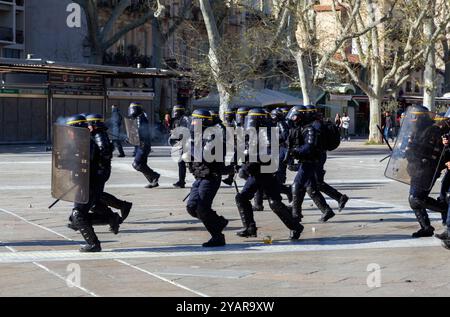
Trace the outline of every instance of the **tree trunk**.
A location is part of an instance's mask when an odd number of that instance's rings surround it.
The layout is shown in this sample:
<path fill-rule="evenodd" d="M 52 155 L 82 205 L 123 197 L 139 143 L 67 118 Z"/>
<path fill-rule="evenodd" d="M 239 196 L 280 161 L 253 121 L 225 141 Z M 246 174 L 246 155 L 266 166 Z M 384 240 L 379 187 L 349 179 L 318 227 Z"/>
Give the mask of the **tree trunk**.
<path fill-rule="evenodd" d="M 377 143 L 381 144 L 382 142 L 382 137 L 377 127 L 377 125 L 381 127 L 381 111 L 382 97 L 378 96 L 377 97 L 373 96 L 369 96 L 370 113 L 369 136 L 369 142 L 373 143 Z"/>
<path fill-rule="evenodd" d="M 232 98 L 230 94 L 230 93 L 227 92 L 226 87 L 222 85 L 219 83 L 217 83 L 217 87 L 219 95 L 220 105 L 219 111 L 220 117 L 224 120 L 226 110 L 227 111 L 229 111 L 230 107 L 231 99 Z"/>
<path fill-rule="evenodd" d="M 101 46 L 91 42 L 92 44 L 91 48 L 91 52 L 90 63 L 93 64 L 102 65 L 103 63 L 103 57 L 105 52 L 101 47 Z"/>
<path fill-rule="evenodd" d="M 225 81 L 222 77 L 222 72 L 219 54 L 219 49 L 221 38 L 218 31 L 216 22 L 212 8 L 209 0 L 200 0 L 200 6 L 202 13 L 205 25 L 208 34 L 209 46 L 209 55 L 208 55 L 210 64 L 216 84 L 220 99 L 220 106 L 219 111 L 221 119 L 224 120 L 224 113 L 229 110 L 230 100 L 231 102 L 231 96 L 226 87 Z"/>
<path fill-rule="evenodd" d="M 152 63 L 154 68 L 161 68 L 162 62 L 161 58 L 162 54 L 161 52 L 163 46 L 161 37 L 161 33 L 160 24 L 156 18 L 152 20 L 152 38 L 154 42 L 153 45 Z M 153 103 L 158 111 L 161 111 L 162 103 L 161 95 L 162 91 L 162 84 L 161 79 L 157 78 L 155 80 L 155 88 L 154 86 L 155 97 Z"/>
<path fill-rule="evenodd" d="M 436 83 L 436 77 L 435 54 L 435 43 L 431 40 L 435 29 L 434 24 L 433 17 L 431 16 L 426 19 L 423 26 L 425 39 L 429 42 L 426 44 L 430 46 L 430 50 L 428 56 L 424 56 L 425 60 L 424 81 L 424 88 L 423 105 L 431 111 L 435 110 Z M 434 11 L 434 5 L 433 7 L 433 13 Z"/>
<path fill-rule="evenodd" d="M 449 42 L 447 39 L 443 39 L 445 40 L 442 40 L 443 54 L 443 61 L 445 65 L 444 70 L 444 93 L 450 92 L 450 53 Z"/>
<path fill-rule="evenodd" d="M 300 83 L 303 97 L 303 105 L 312 105 L 311 100 L 312 74 L 310 73 L 308 65 L 307 65 L 301 50 L 293 51 L 291 49 L 291 52 L 296 61 L 298 70 Z"/>

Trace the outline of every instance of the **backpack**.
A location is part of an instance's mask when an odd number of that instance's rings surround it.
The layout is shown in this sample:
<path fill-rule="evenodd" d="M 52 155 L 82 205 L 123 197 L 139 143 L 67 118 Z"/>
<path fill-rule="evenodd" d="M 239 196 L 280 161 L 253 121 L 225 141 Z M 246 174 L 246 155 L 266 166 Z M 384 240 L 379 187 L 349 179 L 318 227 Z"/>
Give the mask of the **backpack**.
<path fill-rule="evenodd" d="M 324 121 L 322 127 L 321 136 L 323 147 L 324 149 L 328 151 L 332 151 L 338 148 L 340 144 L 341 140 L 340 130 L 339 129 L 336 125 L 329 121 Z"/>

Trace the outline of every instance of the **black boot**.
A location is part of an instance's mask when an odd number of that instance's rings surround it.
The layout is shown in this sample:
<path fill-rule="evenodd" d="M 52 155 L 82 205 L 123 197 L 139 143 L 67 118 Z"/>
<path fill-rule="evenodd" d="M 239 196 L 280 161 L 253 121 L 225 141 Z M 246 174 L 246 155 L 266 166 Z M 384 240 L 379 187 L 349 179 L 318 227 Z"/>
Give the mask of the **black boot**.
<path fill-rule="evenodd" d="M 253 237 L 257 237 L 257 229 L 256 225 L 252 224 L 247 227 L 246 227 L 242 230 L 237 232 L 236 235 L 240 237 L 246 238 Z"/>
<path fill-rule="evenodd" d="M 285 225 L 289 229 L 291 230 L 290 237 L 288 237 L 292 240 L 296 240 L 300 238 L 300 236 L 304 229 L 303 225 L 300 224 L 298 220 L 294 218 L 288 208 L 280 201 L 269 199 L 270 206 L 273 211 Z"/>
<path fill-rule="evenodd" d="M 114 233 L 116 235 L 119 233 L 120 225 L 123 221 L 123 220 L 117 213 L 113 213 L 110 217 L 109 221 L 110 225 L 110 232 Z"/>
<path fill-rule="evenodd" d="M 419 223 L 421 227 L 422 228 L 418 231 L 412 234 L 412 237 L 414 238 L 429 237 L 433 237 L 435 228 L 431 226 L 431 224 L 427 213 L 425 209 L 414 209 L 414 212 Z"/>
<path fill-rule="evenodd" d="M 324 223 L 327 222 L 327 221 L 335 216 L 335 213 L 330 209 L 328 210 L 324 213 L 320 219 L 320 222 Z"/>
<path fill-rule="evenodd" d="M 203 247 L 207 248 L 212 247 L 221 247 L 226 245 L 225 237 L 223 234 L 219 234 L 214 236 L 209 240 L 209 241 L 203 244 Z"/>
<path fill-rule="evenodd" d="M 86 226 L 84 227 L 79 229 L 83 237 L 87 243 L 87 245 L 83 246 L 80 250 L 80 252 L 85 253 L 101 252 L 101 246 L 100 242 L 97 237 L 92 226 Z"/>
<path fill-rule="evenodd" d="M 236 202 L 243 225 L 244 229 L 236 233 L 239 237 L 257 237 L 257 229 L 256 224 L 254 219 L 253 210 L 250 202 L 246 200 L 242 199 L 239 193 L 236 197 Z"/>
<path fill-rule="evenodd" d="M 128 217 L 133 205 L 132 203 L 124 201 L 124 202 L 121 208 L 120 209 L 121 214 L 122 222 Z"/>
<path fill-rule="evenodd" d="M 123 201 L 108 193 L 104 192 L 101 197 L 101 202 L 107 206 L 111 207 L 115 209 L 119 209 L 121 213 L 122 220 L 124 221 L 128 217 L 131 210 L 133 204 L 129 202 L 125 201 Z"/>
<path fill-rule="evenodd" d="M 450 250 L 450 240 L 448 239 L 444 240 L 443 240 L 441 244 L 445 249 Z"/>
<path fill-rule="evenodd" d="M 183 182 L 178 181 L 178 182 L 173 184 L 174 187 L 177 188 L 185 188 L 185 185 L 187 185 Z"/>
<path fill-rule="evenodd" d="M 440 240 L 448 240 L 449 238 L 448 231 L 446 230 L 440 234 L 436 234 L 433 236 Z"/>
<path fill-rule="evenodd" d="M 333 211 L 326 202 L 326 201 L 322 194 L 317 189 L 310 187 L 307 190 L 310 197 L 322 213 L 322 217 L 318 220 L 323 223 L 324 223 L 335 216 L 335 214 Z"/>
<path fill-rule="evenodd" d="M 302 206 L 306 192 L 307 191 L 303 188 L 299 188 L 301 187 L 297 184 L 295 182 L 292 186 L 292 214 L 293 218 L 300 222 L 303 217 L 302 212 Z"/>
<path fill-rule="evenodd" d="M 264 211 L 264 206 L 262 205 L 253 205 L 252 207 L 253 211 Z"/>
<path fill-rule="evenodd" d="M 151 174 L 144 174 L 144 175 L 147 179 L 149 181 L 149 185 L 148 185 L 144 188 L 150 189 L 154 188 L 159 187 L 159 183 L 160 174 L 154 172 Z"/>
<path fill-rule="evenodd" d="M 338 211 L 340 212 L 345 208 L 347 201 L 348 203 L 349 198 L 346 194 L 342 195 L 339 201 L 339 207 Z"/>

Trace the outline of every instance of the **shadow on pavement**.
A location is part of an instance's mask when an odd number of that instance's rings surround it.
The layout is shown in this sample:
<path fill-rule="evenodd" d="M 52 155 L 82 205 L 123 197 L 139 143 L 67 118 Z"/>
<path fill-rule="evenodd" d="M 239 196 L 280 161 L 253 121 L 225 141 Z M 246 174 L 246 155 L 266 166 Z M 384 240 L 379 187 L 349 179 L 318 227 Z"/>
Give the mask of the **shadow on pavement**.
<path fill-rule="evenodd" d="M 270 246 L 278 247 L 297 245 L 300 246 L 312 246 L 316 245 L 329 246 L 333 246 L 370 243 L 412 239 L 410 235 L 372 235 L 370 236 L 345 236 L 332 238 L 328 238 L 300 239 L 299 241 L 293 242 L 289 240 L 278 240 L 271 245 L 267 245 L 262 243 L 247 243 L 229 244 L 224 247 L 212 248 L 204 248 L 199 245 L 179 245 L 162 247 L 146 248 L 115 249 L 110 252 L 124 253 L 129 252 L 151 252 L 172 253 L 195 252 L 201 253 L 206 252 L 216 252 L 243 251 L 241 250 L 259 252 L 259 249 L 251 249 L 258 247 L 272 247 Z"/>
<path fill-rule="evenodd" d="M 53 240 L 35 240 L 33 241 L 20 241 L 4 242 L 0 243 L 0 248 L 1 246 L 6 247 L 21 247 L 42 246 L 64 246 L 68 245 L 68 246 L 85 244 L 87 242 L 81 241 L 75 241 Z M 118 241 L 100 241 L 103 243 L 109 243 L 116 242 Z"/>

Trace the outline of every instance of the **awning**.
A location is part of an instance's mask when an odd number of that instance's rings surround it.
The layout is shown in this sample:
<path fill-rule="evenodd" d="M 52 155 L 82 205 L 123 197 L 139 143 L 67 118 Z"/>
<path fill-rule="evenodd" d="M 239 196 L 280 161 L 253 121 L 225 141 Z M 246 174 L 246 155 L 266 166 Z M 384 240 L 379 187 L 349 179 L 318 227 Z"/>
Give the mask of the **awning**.
<path fill-rule="evenodd" d="M 41 60 L 42 59 L 20 59 L 0 58 L 0 72 L 24 72 L 43 73 L 50 72 L 54 73 L 63 72 L 77 72 L 85 74 L 102 75 L 106 77 L 117 78 L 157 77 L 160 78 L 181 77 L 186 76 L 179 72 L 164 69 L 152 68 L 142 68 L 124 67 L 89 64 L 79 64 L 58 62 Z"/>
<path fill-rule="evenodd" d="M 280 93 L 278 94 L 274 91 L 267 89 L 261 90 L 248 89 L 242 90 L 239 95 L 232 98 L 231 105 L 234 108 L 242 106 L 253 107 L 263 107 L 273 105 L 284 105 L 289 104 L 295 102 L 295 104 L 301 104 L 302 100 L 297 98 L 293 97 Z M 198 107 L 207 107 L 209 108 L 213 106 L 218 108 L 220 103 L 219 97 L 219 93 L 210 93 L 207 97 L 192 101 L 192 105 Z"/>

